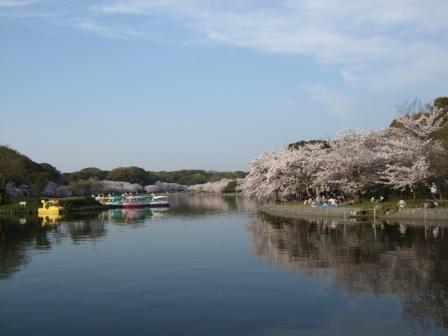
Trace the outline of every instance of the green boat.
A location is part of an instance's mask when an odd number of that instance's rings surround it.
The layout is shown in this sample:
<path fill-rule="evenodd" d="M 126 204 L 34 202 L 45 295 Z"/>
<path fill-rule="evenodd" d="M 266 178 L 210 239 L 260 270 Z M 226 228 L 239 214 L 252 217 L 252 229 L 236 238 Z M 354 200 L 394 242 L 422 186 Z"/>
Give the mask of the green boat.
<path fill-rule="evenodd" d="M 119 208 L 123 207 L 123 204 L 125 197 L 121 195 L 111 195 L 113 196 L 109 196 L 109 198 L 106 204 L 106 206 L 110 207 L 111 208 Z"/>

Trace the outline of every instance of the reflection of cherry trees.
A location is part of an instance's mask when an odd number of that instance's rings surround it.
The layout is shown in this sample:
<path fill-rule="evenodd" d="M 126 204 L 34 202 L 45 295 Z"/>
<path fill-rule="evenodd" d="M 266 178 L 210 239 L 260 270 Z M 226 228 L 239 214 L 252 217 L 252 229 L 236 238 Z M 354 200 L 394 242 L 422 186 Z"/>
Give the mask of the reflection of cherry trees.
<path fill-rule="evenodd" d="M 315 276 L 331 275 L 335 286 L 345 289 L 351 295 L 356 296 L 366 293 L 371 293 L 377 296 L 392 294 L 401 297 L 403 304 L 403 310 L 405 317 L 419 323 L 424 327 L 434 323 L 448 329 L 448 258 L 447 229 L 436 227 L 439 232 L 436 236 L 432 227 L 423 228 L 402 224 L 406 227 L 405 234 L 401 233 L 399 225 L 390 225 L 352 224 L 341 221 L 327 219 L 310 221 L 304 220 L 281 219 L 264 216 L 248 224 L 248 229 L 252 237 L 254 253 L 271 262 L 279 263 L 291 270 Z"/>
<path fill-rule="evenodd" d="M 145 220 L 150 218 L 154 215 L 150 208 L 125 208 L 123 209 L 110 209 L 101 213 L 98 217 L 103 223 L 106 221 L 110 221 L 116 224 L 131 224 L 132 227 L 143 227 Z"/>
<path fill-rule="evenodd" d="M 177 210 L 167 214 L 174 216 L 179 215 L 198 215 L 218 212 L 239 211 L 256 210 L 257 206 L 254 201 L 244 197 L 238 196 L 231 196 L 215 194 L 174 194 L 169 196 L 169 200 L 172 208 Z"/>
<path fill-rule="evenodd" d="M 284 201 L 306 195 L 309 190 L 328 190 L 332 187 L 348 193 L 358 193 L 367 191 L 373 187 L 380 186 L 413 192 L 431 177 L 430 164 L 430 154 L 435 150 L 440 152 L 443 150 L 439 142 L 432 140 L 433 136 L 447 121 L 446 112 L 429 105 L 423 112 L 405 115 L 396 120 L 395 127 L 365 132 L 357 130 L 345 130 L 327 143 L 311 142 L 274 152 L 267 152 L 252 161 L 250 173 L 239 187 L 247 195 L 263 201 Z"/>

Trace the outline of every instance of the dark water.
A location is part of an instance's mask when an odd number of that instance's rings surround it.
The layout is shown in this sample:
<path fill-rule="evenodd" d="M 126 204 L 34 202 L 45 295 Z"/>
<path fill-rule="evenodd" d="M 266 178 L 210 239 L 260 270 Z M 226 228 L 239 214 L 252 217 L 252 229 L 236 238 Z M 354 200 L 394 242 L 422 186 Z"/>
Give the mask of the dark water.
<path fill-rule="evenodd" d="M 40 218 L 23 218 L 0 219 L 0 335 L 327 335 L 448 335 L 448 231 L 442 225 L 430 224 L 425 227 L 415 227 L 415 223 L 375 224 L 324 220 L 292 220 L 273 218 L 256 213 L 254 204 L 244 199 L 213 196 L 172 197 L 173 207 L 167 211 L 114 210 L 100 214 L 85 214 L 47 222 L 43 226 Z"/>

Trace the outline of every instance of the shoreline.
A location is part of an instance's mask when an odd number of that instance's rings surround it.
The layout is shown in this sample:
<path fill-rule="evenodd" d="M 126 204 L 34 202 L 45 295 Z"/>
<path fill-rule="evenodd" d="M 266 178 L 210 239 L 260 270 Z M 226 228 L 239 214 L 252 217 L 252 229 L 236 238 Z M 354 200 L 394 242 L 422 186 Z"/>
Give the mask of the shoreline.
<path fill-rule="evenodd" d="M 75 205 L 64 206 L 66 212 L 100 211 L 103 211 L 109 209 L 108 207 L 90 202 L 90 197 L 86 196 L 73 196 L 69 197 L 28 197 L 24 199 L 28 204 L 24 207 L 20 207 L 18 204 L 22 198 L 18 198 L 12 203 L 0 206 L 0 216 L 29 215 L 36 215 L 40 206 L 41 208 L 40 200 L 45 199 L 55 199 L 61 202 L 71 202 L 76 201 Z M 238 193 L 226 193 L 204 192 L 197 192 L 193 191 L 183 192 L 177 191 L 179 192 L 166 192 L 154 193 L 160 195 L 186 195 L 190 194 L 195 195 L 210 195 L 228 197 L 236 197 L 241 195 Z M 83 202 L 80 205 L 79 201 Z"/>
<path fill-rule="evenodd" d="M 314 217 L 329 217 L 349 219 L 349 218 L 366 219 L 402 220 L 400 219 L 423 221 L 448 221 L 448 209 L 444 208 L 435 208 L 430 209 L 422 208 L 406 208 L 399 211 L 397 210 L 387 210 L 383 212 L 374 213 L 374 211 L 361 208 L 351 207 L 329 208 L 314 208 L 301 205 L 289 203 L 285 203 L 281 204 L 275 204 L 261 205 L 258 209 L 262 212 L 272 216 L 293 218 Z"/>

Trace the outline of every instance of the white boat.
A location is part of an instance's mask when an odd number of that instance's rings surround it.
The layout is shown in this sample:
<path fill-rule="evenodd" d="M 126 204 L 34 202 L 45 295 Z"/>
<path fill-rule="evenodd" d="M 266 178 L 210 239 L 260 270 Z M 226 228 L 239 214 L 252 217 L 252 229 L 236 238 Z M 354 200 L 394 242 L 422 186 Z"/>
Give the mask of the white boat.
<path fill-rule="evenodd" d="M 167 196 L 158 196 L 152 195 L 152 200 L 150 203 L 150 207 L 169 207 L 170 205 L 169 201 Z"/>
<path fill-rule="evenodd" d="M 140 208 L 148 206 L 151 206 L 152 198 L 150 195 L 140 194 L 138 195 L 130 195 L 126 196 L 122 204 L 124 208 Z"/>

